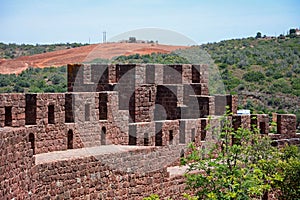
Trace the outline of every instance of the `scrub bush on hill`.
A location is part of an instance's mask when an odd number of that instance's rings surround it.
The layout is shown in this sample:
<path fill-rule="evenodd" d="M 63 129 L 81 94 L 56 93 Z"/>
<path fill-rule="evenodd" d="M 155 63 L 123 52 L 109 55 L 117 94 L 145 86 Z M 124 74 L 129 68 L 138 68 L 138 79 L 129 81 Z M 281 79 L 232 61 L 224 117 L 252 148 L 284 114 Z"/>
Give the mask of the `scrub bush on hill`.
<path fill-rule="evenodd" d="M 54 67 L 45 68 L 41 69 L 42 68 L 29 68 L 25 70 L 19 75 L 11 74 L 0 74 L 0 92 L 5 93 L 18 92 L 16 93 L 29 92 L 35 93 L 52 92 L 67 92 L 67 87 L 66 66 L 56 68 Z"/>

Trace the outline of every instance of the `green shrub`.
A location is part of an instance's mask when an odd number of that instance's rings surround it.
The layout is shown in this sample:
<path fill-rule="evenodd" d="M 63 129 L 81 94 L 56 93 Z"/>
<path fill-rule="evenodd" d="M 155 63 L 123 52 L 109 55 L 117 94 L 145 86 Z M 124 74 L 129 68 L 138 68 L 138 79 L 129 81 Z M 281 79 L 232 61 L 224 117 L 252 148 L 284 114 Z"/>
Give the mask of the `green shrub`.
<path fill-rule="evenodd" d="M 293 78 L 291 82 L 292 86 L 293 89 L 296 90 L 300 90 L 300 78 Z"/>
<path fill-rule="evenodd" d="M 223 127 L 208 126 L 206 131 L 216 131 L 220 130 L 216 144 L 212 145 L 207 149 L 200 148 L 196 148 L 192 142 L 189 146 L 189 150 L 190 154 L 180 160 L 182 165 L 188 165 L 186 176 L 187 189 L 194 191 L 196 199 L 258 199 L 265 198 L 268 192 L 274 192 L 280 189 L 280 199 L 300 199 L 300 157 L 299 148 L 294 146 L 282 148 L 282 150 L 271 146 L 271 140 L 267 137 L 261 137 L 257 128 L 253 127 L 253 131 L 240 128 L 236 130 L 232 128 L 232 123 L 228 119 L 228 115 L 225 115 L 222 120 Z M 189 173 L 197 171 L 202 173 Z"/>
<path fill-rule="evenodd" d="M 274 181 L 274 185 L 281 190 L 281 194 L 279 195 L 279 199 L 292 200 L 296 199 L 300 199 L 300 178 L 299 180 L 300 172 L 300 154 L 299 147 L 295 146 L 286 146 L 286 147 L 282 149 L 282 158 L 277 164 L 277 173 L 276 175 L 281 178 L 279 181 L 275 179 Z"/>
<path fill-rule="evenodd" d="M 160 200 L 159 196 L 157 194 L 153 194 L 148 197 L 143 198 L 143 200 Z"/>
<path fill-rule="evenodd" d="M 273 92 L 278 92 L 287 93 L 287 94 L 292 92 L 292 88 L 288 81 L 285 79 L 281 78 L 279 79 L 274 81 L 273 84 L 272 86 L 271 84 L 270 90 L 275 91 Z"/>
<path fill-rule="evenodd" d="M 265 77 L 263 73 L 259 71 L 252 71 L 248 72 L 243 75 L 243 79 L 249 82 L 257 82 L 265 79 Z"/>

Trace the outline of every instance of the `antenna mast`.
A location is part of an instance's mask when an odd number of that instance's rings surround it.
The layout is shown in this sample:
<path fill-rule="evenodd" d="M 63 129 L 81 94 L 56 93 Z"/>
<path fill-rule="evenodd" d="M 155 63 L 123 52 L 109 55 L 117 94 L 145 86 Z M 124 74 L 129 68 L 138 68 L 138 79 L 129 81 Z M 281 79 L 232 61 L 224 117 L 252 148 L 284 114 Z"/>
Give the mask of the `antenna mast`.
<path fill-rule="evenodd" d="M 106 31 L 104 31 L 103 34 L 103 43 L 106 43 Z"/>

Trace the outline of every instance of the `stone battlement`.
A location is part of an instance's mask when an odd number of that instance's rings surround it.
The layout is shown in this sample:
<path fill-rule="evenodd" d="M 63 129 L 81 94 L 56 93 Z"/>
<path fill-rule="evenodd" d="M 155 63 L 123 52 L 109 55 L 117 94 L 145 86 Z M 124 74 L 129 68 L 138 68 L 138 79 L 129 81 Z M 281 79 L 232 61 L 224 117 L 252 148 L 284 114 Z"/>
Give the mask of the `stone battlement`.
<path fill-rule="evenodd" d="M 297 138 L 296 131 L 296 115 L 277 115 L 277 134 L 270 134 L 269 115 L 236 115 L 237 107 L 237 97 L 232 95 L 209 95 L 207 65 L 143 65 L 130 64 L 124 65 L 76 64 L 68 66 L 68 93 L 22 94 L 0 94 L 0 189 L 0 199 L 39 199 L 44 197 L 64 199 L 72 198 L 121 199 L 126 197 L 132 199 L 139 199 L 153 193 L 159 193 L 162 197 L 171 196 L 175 197 L 184 191 L 184 177 L 171 175 L 167 171 L 167 167 L 177 165 L 180 158 L 185 154 L 187 143 L 194 142 L 198 147 L 206 148 L 217 140 L 214 128 L 222 126 L 219 117 L 225 113 L 227 106 L 232 113 L 231 118 L 234 130 L 240 127 L 251 129 L 253 125 L 259 129 L 261 134 L 268 134 L 275 139 Z M 209 123 L 211 128 L 207 129 Z"/>

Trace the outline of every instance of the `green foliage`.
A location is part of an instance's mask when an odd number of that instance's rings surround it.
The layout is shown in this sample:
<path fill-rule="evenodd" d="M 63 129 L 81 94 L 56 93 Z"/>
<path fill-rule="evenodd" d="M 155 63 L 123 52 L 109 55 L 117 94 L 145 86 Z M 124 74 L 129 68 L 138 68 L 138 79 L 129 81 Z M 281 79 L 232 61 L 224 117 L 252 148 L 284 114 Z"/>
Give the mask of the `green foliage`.
<path fill-rule="evenodd" d="M 188 189 L 192 189 L 195 192 L 197 199 L 260 199 L 269 192 L 280 190 L 281 194 L 280 198 L 285 199 L 296 199 L 300 198 L 299 179 L 300 166 L 299 155 L 299 147 L 286 147 L 280 150 L 271 146 L 271 140 L 267 137 L 261 137 L 257 128 L 253 127 L 253 131 L 240 128 L 236 130 L 233 129 L 227 115 L 223 117 L 223 125 L 217 143 L 210 148 L 205 150 L 197 148 L 192 144 L 189 145 L 191 152 L 186 158 L 182 158 L 181 163 L 185 165 L 188 164 L 188 170 L 186 174 Z M 200 173 L 189 173 L 196 170 Z"/>
<path fill-rule="evenodd" d="M 20 93 L 27 92 L 37 93 L 48 92 L 54 93 L 55 92 L 67 92 L 67 82 L 66 67 L 57 67 L 59 68 L 54 67 L 44 68 L 43 69 L 39 68 L 29 68 L 24 71 L 19 75 L 11 74 L 0 74 L 0 92 L 5 93 L 16 92 Z"/>
<path fill-rule="evenodd" d="M 289 30 L 289 35 L 286 36 L 291 37 L 292 37 L 292 38 L 297 36 L 296 33 L 296 29 L 293 28 Z"/>
<path fill-rule="evenodd" d="M 4 75 L 0 74 L 0 87 L 5 87 L 10 85 L 11 84 L 11 80 L 10 80 L 9 76 Z"/>
<path fill-rule="evenodd" d="M 248 72 L 243 75 L 243 79 L 249 82 L 257 82 L 265 79 L 265 77 L 263 73 L 259 71 L 252 71 Z"/>
<path fill-rule="evenodd" d="M 159 196 L 157 194 L 153 194 L 148 197 L 142 199 L 144 200 L 160 200 Z"/>
<path fill-rule="evenodd" d="M 113 63 L 126 63 L 124 64 L 133 63 L 150 63 L 169 64 L 186 64 L 190 62 L 185 58 L 180 56 L 175 53 L 168 54 L 154 53 L 150 54 L 152 55 L 146 54 L 148 55 L 143 55 L 137 54 L 126 56 L 120 56 L 118 57 L 113 60 Z"/>
<path fill-rule="evenodd" d="M 31 55 L 44 53 L 53 51 L 58 50 L 74 48 L 87 45 L 89 44 L 74 43 L 58 44 L 48 44 L 42 45 L 38 44 L 34 45 L 26 44 L 14 44 L 16 43 L 5 44 L 0 42 L 0 58 L 11 59 L 13 59 L 22 56 L 27 56 Z"/>
<path fill-rule="evenodd" d="M 53 83 L 51 84 L 57 85 L 66 81 L 66 76 L 65 78 L 64 74 L 54 74 L 48 79 Z"/>
<path fill-rule="evenodd" d="M 300 90 L 300 78 L 294 78 L 293 80 L 292 78 L 291 85 L 292 83 L 292 88 L 296 90 Z"/>
<path fill-rule="evenodd" d="M 270 133 L 276 134 L 277 132 L 277 123 L 273 121 L 270 123 Z"/>
<path fill-rule="evenodd" d="M 231 91 L 235 88 L 242 83 L 242 80 L 238 79 L 238 78 L 233 76 L 232 72 L 231 72 L 228 70 L 224 70 L 222 74 L 221 75 L 222 78 L 225 85 L 226 85 L 228 90 Z"/>
<path fill-rule="evenodd" d="M 282 78 L 279 79 L 274 81 L 273 85 L 270 88 L 270 89 L 272 92 L 276 92 L 287 93 L 288 94 L 292 92 L 292 90 L 291 86 L 288 81 Z"/>
<path fill-rule="evenodd" d="M 257 39 L 262 37 L 262 36 L 261 32 L 257 32 L 255 39 L 256 38 Z"/>
<path fill-rule="evenodd" d="M 198 197 L 189 195 L 190 194 L 184 193 L 183 196 L 185 198 L 188 200 L 198 200 Z"/>
<path fill-rule="evenodd" d="M 275 179 L 274 181 L 274 185 L 278 188 L 280 189 L 281 193 L 279 197 L 279 199 L 284 199 L 289 200 L 300 199 L 300 178 L 299 180 L 300 174 L 300 154 L 299 147 L 293 146 L 286 146 L 283 150 L 282 148 L 281 161 L 280 159 L 276 166 L 277 167 L 276 176 L 281 178 L 279 180 Z"/>
<path fill-rule="evenodd" d="M 227 93 L 236 94 L 239 96 L 239 102 L 243 103 L 242 109 L 246 107 L 246 101 L 242 101 L 250 95 L 253 100 L 252 110 L 258 113 L 262 107 L 266 113 L 276 112 L 278 110 L 282 110 L 289 113 L 295 113 L 299 110 L 297 106 L 300 99 L 300 86 L 299 82 L 300 76 L 300 37 L 286 38 L 282 39 L 267 37 L 257 39 L 251 38 L 235 39 L 212 43 L 205 44 L 200 46 L 203 50 L 207 51 L 217 66 L 223 79 L 224 85 L 228 89 Z M 275 104 L 273 98 L 279 98 L 280 102 Z"/>
<path fill-rule="evenodd" d="M 290 91 L 291 91 L 291 93 L 295 95 L 300 97 L 300 78 L 293 78 L 291 81 L 291 85 L 292 87 Z"/>

